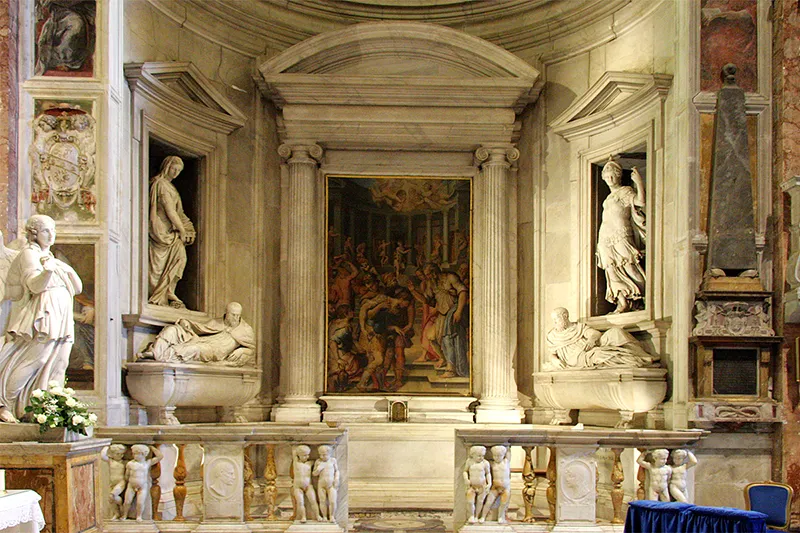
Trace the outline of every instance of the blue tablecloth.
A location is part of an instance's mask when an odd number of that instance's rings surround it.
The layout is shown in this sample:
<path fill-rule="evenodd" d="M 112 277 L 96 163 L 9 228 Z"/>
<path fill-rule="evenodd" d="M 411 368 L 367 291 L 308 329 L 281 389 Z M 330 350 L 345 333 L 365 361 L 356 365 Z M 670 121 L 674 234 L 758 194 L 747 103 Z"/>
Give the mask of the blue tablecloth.
<path fill-rule="evenodd" d="M 762 513 L 731 508 L 694 506 L 686 503 L 639 500 L 630 502 L 624 529 L 625 533 L 766 533 L 766 515 Z"/>

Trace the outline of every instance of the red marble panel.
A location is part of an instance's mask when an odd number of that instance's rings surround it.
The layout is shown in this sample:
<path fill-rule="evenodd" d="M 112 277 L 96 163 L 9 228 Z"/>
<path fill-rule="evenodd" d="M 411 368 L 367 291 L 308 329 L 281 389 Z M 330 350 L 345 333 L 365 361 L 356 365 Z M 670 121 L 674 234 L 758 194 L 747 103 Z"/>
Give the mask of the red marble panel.
<path fill-rule="evenodd" d="M 723 66 L 728 63 L 733 63 L 738 67 L 737 84 L 746 91 L 757 92 L 757 0 L 701 0 L 701 91 L 716 91 L 722 86 L 721 71 Z"/>
<path fill-rule="evenodd" d="M 70 471 L 72 479 L 72 497 L 70 512 L 72 516 L 70 522 L 73 524 L 76 531 L 84 531 L 96 525 L 95 493 L 94 495 L 95 482 L 94 479 L 95 474 L 94 467 L 94 462 L 73 466 Z"/>

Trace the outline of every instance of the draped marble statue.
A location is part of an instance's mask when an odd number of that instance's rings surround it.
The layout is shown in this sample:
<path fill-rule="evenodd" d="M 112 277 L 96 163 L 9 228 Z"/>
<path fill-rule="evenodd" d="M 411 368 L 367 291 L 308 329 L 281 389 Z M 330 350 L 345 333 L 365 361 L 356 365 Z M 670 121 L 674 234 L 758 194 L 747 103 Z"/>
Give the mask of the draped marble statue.
<path fill-rule="evenodd" d="M 605 271 L 606 281 L 606 290 L 605 299 L 616 306 L 613 314 L 632 310 L 642 302 L 645 289 L 645 273 L 640 263 L 645 250 L 645 190 L 643 180 L 635 167 L 631 175 L 635 188 L 621 185 L 622 167 L 610 159 L 602 168 L 602 178 L 612 191 L 603 202 L 602 217 L 598 232 L 598 239 L 596 251 L 597 267 Z"/>
<path fill-rule="evenodd" d="M 205 323 L 201 323 L 181 318 L 173 325 L 166 326 L 149 346 L 140 355 L 140 359 L 151 359 L 162 362 L 194 362 L 223 364 L 229 366 L 245 366 L 254 364 L 255 344 L 255 335 L 251 326 L 241 318 L 242 306 L 236 302 L 230 302 L 222 319 L 213 319 Z"/>
<path fill-rule="evenodd" d="M 647 353 L 633 336 L 619 328 L 612 328 L 602 333 L 582 323 L 570 322 L 568 311 L 561 306 L 552 312 L 554 327 L 546 334 L 546 342 L 549 359 L 544 366 L 545 371 L 564 369 L 646 367 L 656 365 L 658 358 Z"/>
<path fill-rule="evenodd" d="M 27 243 L 11 264 L 7 275 L 5 297 L 13 301 L 4 345 L 0 351 L 0 420 L 11 421 L 21 418 L 34 390 L 47 388 L 49 381 L 56 381 L 63 384 L 74 340 L 73 297 L 82 291 L 82 283 L 78 275 L 68 264 L 55 258 L 49 250 L 56 238 L 55 221 L 46 215 L 33 215 L 25 226 Z"/>
<path fill-rule="evenodd" d="M 177 283 L 182 279 L 187 260 L 185 247 L 194 243 L 196 236 L 196 232 L 192 222 L 184 213 L 182 201 L 178 191 L 171 182 L 180 174 L 184 167 L 183 161 L 178 156 L 168 156 L 162 162 L 159 173 L 151 179 L 150 186 L 149 229 L 149 303 L 156 305 L 184 308 L 184 304 L 175 294 Z"/>

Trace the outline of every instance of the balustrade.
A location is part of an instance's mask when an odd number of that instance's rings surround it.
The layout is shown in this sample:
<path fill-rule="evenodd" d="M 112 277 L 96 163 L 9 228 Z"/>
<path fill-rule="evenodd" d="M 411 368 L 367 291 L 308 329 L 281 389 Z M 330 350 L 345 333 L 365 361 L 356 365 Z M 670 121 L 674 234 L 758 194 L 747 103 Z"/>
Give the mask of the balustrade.
<path fill-rule="evenodd" d="M 104 531 L 249 531 L 263 527 L 289 531 L 344 531 L 347 525 L 347 431 L 321 424 L 287 425 L 266 423 L 246 425 L 215 425 L 137 426 L 98 429 L 97 434 L 125 447 L 125 456 L 114 465 L 112 455 L 102 484 L 110 497 L 115 485 L 114 473 L 128 468 L 132 445 L 147 445 L 151 451 L 138 463 L 149 469 L 147 490 L 139 493 L 149 500 L 143 507 L 142 520 L 135 526 L 130 522 L 137 517 L 137 506 L 134 501 L 126 520 L 113 520 L 110 507 L 105 514 Z M 337 466 L 338 492 L 326 490 L 326 495 L 335 494 L 335 505 L 325 507 L 336 510 L 330 520 L 315 520 L 311 493 L 303 488 L 310 516 L 307 524 L 291 523 L 295 516 L 289 515 L 297 500 L 292 493 L 302 480 L 293 481 L 298 472 L 304 469 L 315 490 L 320 472 L 317 450 L 330 455 L 327 462 Z M 303 464 L 298 463 L 295 452 L 299 447 L 310 451 Z M 263 478 L 256 477 L 256 472 L 263 472 Z M 259 522 L 272 522 L 260 527 Z M 286 479 L 282 484 L 279 473 Z"/>
<path fill-rule="evenodd" d="M 598 522 L 598 501 L 610 501 L 610 525 L 624 523 L 625 474 L 623 466 L 623 454 L 626 449 L 638 449 L 642 455 L 656 449 L 676 450 L 693 447 L 708 433 L 700 430 L 672 431 L 650 430 L 627 430 L 591 428 L 580 430 L 547 426 L 507 426 L 494 428 L 456 429 L 455 445 L 454 530 L 459 531 L 532 531 L 529 525 L 537 520 L 534 514 L 534 502 L 536 494 L 535 450 L 547 450 L 548 456 L 545 477 L 548 483 L 545 497 L 550 511 L 546 523 L 555 525 L 553 530 L 576 528 L 586 532 L 605 531 Z M 471 479 L 470 467 L 487 459 L 489 472 L 501 465 L 488 455 L 483 459 L 480 452 L 499 446 L 510 448 L 519 445 L 524 453 L 522 500 L 526 510 L 521 522 L 498 523 L 489 509 L 470 514 L 476 501 L 467 491 L 467 484 Z M 628 492 L 637 499 L 644 498 L 648 472 L 646 467 L 654 463 L 645 461 L 646 465 L 639 468 L 636 479 L 640 485 L 638 491 L 632 484 Z M 609 450 L 602 455 L 604 470 L 608 467 L 608 483 L 601 483 L 597 450 Z M 683 478 L 690 487 L 692 477 L 685 474 L 694 463 L 681 463 Z M 485 523 L 474 526 L 470 517 L 486 517 Z M 634 454 L 625 454 L 632 470 Z M 502 483 L 494 483 L 493 490 L 503 492 Z M 652 475 L 659 475 L 654 469 Z"/>

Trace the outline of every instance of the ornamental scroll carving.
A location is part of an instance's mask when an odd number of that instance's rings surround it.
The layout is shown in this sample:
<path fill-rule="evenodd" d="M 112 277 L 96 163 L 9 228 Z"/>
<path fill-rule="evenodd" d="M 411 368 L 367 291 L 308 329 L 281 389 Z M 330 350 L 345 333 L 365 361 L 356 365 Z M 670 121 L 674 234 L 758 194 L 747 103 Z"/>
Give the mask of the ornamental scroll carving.
<path fill-rule="evenodd" d="M 697 301 L 695 318 L 697 322 L 692 335 L 699 336 L 774 336 L 774 331 L 771 326 L 771 317 L 768 302 L 716 301 Z"/>

